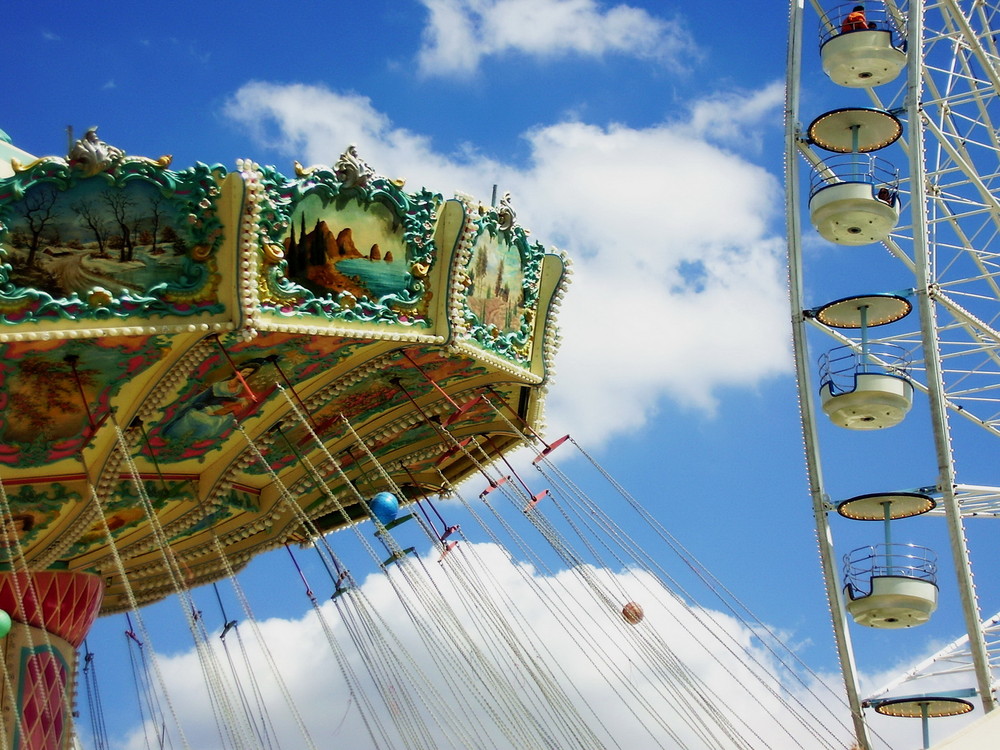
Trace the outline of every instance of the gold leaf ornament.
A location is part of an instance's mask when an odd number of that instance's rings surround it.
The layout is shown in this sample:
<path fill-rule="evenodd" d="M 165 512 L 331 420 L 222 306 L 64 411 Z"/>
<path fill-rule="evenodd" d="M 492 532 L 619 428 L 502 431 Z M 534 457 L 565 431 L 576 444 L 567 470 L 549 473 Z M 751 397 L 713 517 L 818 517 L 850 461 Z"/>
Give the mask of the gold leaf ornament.
<path fill-rule="evenodd" d="M 285 256 L 283 247 L 275 243 L 265 243 L 263 247 L 264 257 L 265 262 L 272 265 L 277 263 L 284 259 Z"/>

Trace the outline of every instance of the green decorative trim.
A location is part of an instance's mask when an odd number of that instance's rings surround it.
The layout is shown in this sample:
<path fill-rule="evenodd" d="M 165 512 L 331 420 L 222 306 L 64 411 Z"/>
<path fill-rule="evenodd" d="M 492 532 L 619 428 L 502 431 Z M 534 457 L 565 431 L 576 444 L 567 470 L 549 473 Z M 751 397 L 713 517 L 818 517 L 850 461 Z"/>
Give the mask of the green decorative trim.
<path fill-rule="evenodd" d="M 532 356 L 531 350 L 538 304 L 539 284 L 545 248 L 539 243 L 529 244 L 527 231 L 514 222 L 514 216 L 508 202 L 508 195 L 500 206 L 476 213 L 470 211 L 475 229 L 465 270 L 469 291 L 465 297 L 461 317 L 467 336 L 482 349 L 522 366 L 529 364 Z M 477 279 L 481 279 L 486 269 L 485 243 L 490 241 L 515 250 L 520 264 L 521 282 L 519 291 L 523 298 L 516 303 L 507 298 L 507 309 L 513 306 L 521 308 L 520 320 L 511 321 L 513 327 L 506 330 L 494 323 L 485 321 L 483 313 L 475 311 L 470 302 Z M 503 259 L 497 272 L 498 285 L 503 282 Z"/>
<path fill-rule="evenodd" d="M 376 174 L 349 149 L 335 167 L 297 168 L 298 177 L 291 181 L 270 167 L 261 167 L 259 173 L 265 189 L 260 200 L 260 246 L 284 248 L 290 237 L 295 237 L 297 212 L 307 200 L 330 212 L 344 212 L 353 206 L 368 213 L 380 207 L 386 210 L 393 230 L 400 227 L 405 260 L 410 270 L 400 288 L 392 292 L 371 297 L 342 292 L 317 293 L 296 280 L 288 258 L 282 257 L 269 265 L 263 273 L 266 287 L 261 296 L 261 309 L 287 318 L 314 316 L 337 321 L 426 328 L 430 325 L 423 307 L 428 295 L 423 277 L 435 258 L 436 250 L 433 239 L 437 212 L 443 201 L 441 195 L 425 190 L 415 193 L 404 192 L 401 183 Z"/>
<path fill-rule="evenodd" d="M 0 182 L 0 252 L 8 261 L 0 265 L 0 322 L 10 324 L 49 320 L 104 321 L 171 316 L 187 317 L 224 311 L 216 293 L 221 281 L 214 258 L 223 240 L 223 225 L 215 211 L 225 168 L 200 164 L 178 173 L 166 169 L 167 156 L 158 161 L 121 155 L 108 162 L 105 169 L 53 157 L 39 159 Z M 139 232 L 137 218 L 126 213 L 140 197 L 154 206 L 156 226 L 167 237 L 174 252 L 183 252 L 169 280 L 108 289 L 116 284 L 115 274 L 105 274 L 108 282 L 85 280 L 86 289 L 62 293 L 46 281 L 47 272 L 36 266 L 42 244 L 55 245 L 53 252 L 66 256 L 79 256 L 76 271 L 82 275 L 84 255 L 69 242 L 66 247 L 60 246 L 60 221 L 65 225 L 71 212 L 76 215 L 76 231 L 92 230 L 95 238 L 110 237 L 117 209 L 130 239 Z M 20 283 L 11 260 L 16 242 L 23 242 L 28 232 L 28 261 L 20 270 L 27 280 Z M 122 266 L 139 263 L 120 249 L 118 258 Z M 141 184 L 151 186 L 144 192 L 132 186 Z M 149 257 L 151 253 L 140 251 L 139 257 Z M 97 240 L 107 258 L 107 248 Z M 98 198 L 104 202 L 92 210 Z"/>

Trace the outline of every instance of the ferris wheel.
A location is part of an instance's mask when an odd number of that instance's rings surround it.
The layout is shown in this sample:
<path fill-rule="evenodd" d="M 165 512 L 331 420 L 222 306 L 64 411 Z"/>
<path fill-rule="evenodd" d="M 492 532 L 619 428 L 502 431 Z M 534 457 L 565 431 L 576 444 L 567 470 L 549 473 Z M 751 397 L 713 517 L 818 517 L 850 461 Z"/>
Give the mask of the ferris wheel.
<path fill-rule="evenodd" d="M 1000 489 L 975 466 L 960 475 L 969 458 L 995 453 L 1000 432 L 1000 141 L 1000 53 L 1000 5 L 992 0 L 873 1 L 839 4 L 791 0 L 787 71 L 786 136 L 787 215 L 793 333 L 810 488 L 834 630 L 859 746 L 870 747 L 866 711 L 922 718 L 926 745 L 928 718 L 995 707 L 988 633 L 997 619 L 983 621 L 966 527 L 1000 515 Z M 952 671 L 957 658 L 968 673 L 967 690 L 927 694 L 919 683 L 904 696 L 862 696 L 851 636 L 862 637 L 867 628 L 906 629 L 933 618 L 943 587 L 956 591 L 966 635 L 942 653 Z M 869 477 L 875 491 L 833 498 L 828 490 L 843 467 L 829 461 L 831 422 L 843 441 L 863 441 L 878 431 L 890 435 L 919 412 L 926 429 L 932 464 L 908 485 L 885 487 L 880 476 Z M 950 552 L 932 550 L 893 540 L 903 532 L 920 534 L 906 517 L 925 515 L 944 519 Z M 833 534 L 857 521 L 881 524 L 880 541 L 853 551 L 834 546 Z M 825 248 L 832 248 L 851 291 L 822 298 L 828 280 L 814 274 Z M 885 439 L 891 450 L 907 451 L 910 441 Z"/>

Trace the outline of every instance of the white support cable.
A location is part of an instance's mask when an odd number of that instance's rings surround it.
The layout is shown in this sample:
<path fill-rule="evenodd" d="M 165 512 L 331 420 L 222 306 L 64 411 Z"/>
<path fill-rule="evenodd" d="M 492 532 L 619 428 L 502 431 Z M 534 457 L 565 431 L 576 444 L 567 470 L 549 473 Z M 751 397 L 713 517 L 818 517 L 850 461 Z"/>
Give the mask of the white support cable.
<path fill-rule="evenodd" d="M 239 749 L 251 747 L 251 740 L 242 721 L 238 721 L 231 699 L 212 649 L 207 644 L 207 637 L 201 625 L 196 619 L 196 609 L 188 587 L 184 583 L 180 565 L 163 528 L 156 510 L 146 490 L 144 482 L 132 455 L 132 450 L 113 412 L 110 419 L 115 431 L 118 447 L 129 471 L 135 489 L 154 537 L 157 549 L 161 552 L 169 579 L 180 604 L 194 642 L 195 649 L 203 674 L 219 732 L 228 734 Z"/>
<path fill-rule="evenodd" d="M 537 704 L 540 710 L 552 709 L 548 711 L 551 721 L 557 722 L 573 741 L 575 748 L 603 748 L 604 744 L 595 735 L 555 676 L 550 665 L 552 659 L 546 643 L 531 632 L 530 626 L 514 600 L 505 594 L 502 587 L 494 583 L 492 587 L 484 585 L 483 575 L 491 573 L 487 564 L 472 564 L 472 557 L 478 558 L 475 548 L 469 547 L 443 561 L 442 569 L 467 604 L 471 616 L 488 619 L 495 641 L 506 645 L 506 653 L 494 658 L 514 662 L 520 669 L 513 670 L 512 677 L 523 677 L 521 684 L 525 692 L 530 691 L 538 697 Z M 577 697 L 596 719 L 593 710 L 578 691 Z M 606 727 L 601 725 L 614 747 L 620 747 Z M 540 651 L 549 653 L 548 660 Z M 528 648 L 528 644 L 534 644 L 534 650 Z M 486 638 L 486 644 L 494 642 Z"/>
<path fill-rule="evenodd" d="M 716 745 L 719 741 L 712 736 L 712 729 L 695 707 L 700 707 L 713 715 L 714 723 L 738 746 L 744 745 L 745 741 L 738 731 L 733 727 L 728 717 L 714 707 L 722 703 L 718 695 L 713 694 L 710 700 L 703 693 L 712 691 L 688 670 L 686 666 L 666 643 L 661 642 L 656 650 L 649 649 L 648 641 L 639 639 L 638 644 L 646 649 L 648 654 L 657 656 L 650 661 L 654 665 L 666 665 L 670 684 L 679 686 L 680 690 L 675 696 L 678 703 L 689 707 L 690 724 L 698 730 L 709 744 Z M 589 568 L 575 554 L 571 555 L 564 551 L 570 548 L 567 542 L 536 506 L 527 512 L 531 521 L 562 558 L 570 569 L 576 571 L 598 600 L 609 610 L 615 610 L 620 602 L 626 598 L 624 590 L 618 587 L 621 599 L 617 601 L 609 595 L 605 587 L 596 580 Z M 544 502 L 558 505 L 555 497 L 551 495 Z M 688 695 L 693 699 L 689 704 Z"/>
<path fill-rule="evenodd" d="M 245 430 L 241 424 L 237 423 L 237 428 L 243 436 L 249 448 L 258 462 L 266 471 L 277 489 L 281 498 L 310 535 L 315 538 L 322 538 L 321 534 L 312 521 L 303 511 L 273 468 L 260 451 L 256 444 Z M 316 469 L 306 458 L 302 457 L 307 469 L 331 500 L 336 500 Z M 276 384 L 288 400 L 295 414 L 315 438 L 315 434 L 296 405 L 280 385 Z M 329 569 L 329 562 L 326 558 L 321 545 L 315 548 L 324 565 Z M 336 501 L 336 506 L 344 516 L 345 522 L 349 522 L 344 506 Z M 304 724 L 300 722 L 300 728 L 304 731 Z M 297 716 L 297 711 L 292 703 L 293 710 Z M 374 551 L 369 548 L 370 553 L 374 556 Z M 334 463 L 338 470 L 340 466 Z M 220 541 L 216 540 L 217 546 Z"/>
<path fill-rule="evenodd" d="M 368 455 L 369 459 L 377 465 L 379 465 L 375 458 L 360 439 L 351 425 L 344 420 L 347 428 L 355 438 L 356 443 L 360 445 Z M 531 717 L 530 711 L 526 711 L 527 707 L 522 704 L 508 715 L 512 718 L 523 717 Z M 482 662 L 482 667 L 474 672 L 477 674 L 484 668 L 491 669 L 489 662 Z M 520 701 L 516 698 L 517 692 L 509 692 L 510 699 L 517 703 Z M 535 727 L 535 732 L 544 731 L 541 725 L 536 722 L 532 721 Z M 388 479 L 388 473 L 384 471 L 384 467 L 380 467 L 380 470 L 386 479 Z M 493 672 L 494 680 L 499 678 L 503 675 L 497 672 Z M 465 633 L 460 630 L 459 633 Z"/>
<path fill-rule="evenodd" d="M 267 471 L 278 488 L 281 496 L 299 520 L 313 537 L 322 537 L 319 532 L 295 501 L 276 473 L 247 434 L 240 428 L 244 435 L 248 445 L 255 454 L 258 461 Z M 331 500 L 337 501 L 316 469 L 305 456 L 301 458 L 310 474 L 316 478 L 318 484 Z M 296 405 L 286 393 L 293 411 L 314 437 L 318 439 Z M 342 503 L 335 502 L 335 506 L 340 510 L 346 523 L 351 522 Z M 374 551 L 366 541 L 362 540 L 372 558 L 377 561 L 377 557 Z M 326 451 L 328 458 L 342 475 L 339 466 Z M 317 552 L 323 559 L 323 553 L 320 547 L 316 547 Z"/>
<path fill-rule="evenodd" d="M 419 700 L 435 725 L 443 732 L 457 733 L 467 746 L 483 746 L 483 738 L 475 735 L 479 727 L 472 727 L 472 732 L 465 731 L 461 717 L 434 686 L 433 678 L 424 671 L 408 653 L 381 614 L 373 607 L 359 587 L 351 587 L 340 594 L 334 601 L 341 620 L 362 657 L 362 663 L 376 685 L 380 696 L 404 694 L 410 713 L 396 721 L 399 731 L 412 736 L 425 736 L 423 722 L 413 700 Z M 356 677 L 352 677 L 360 698 L 369 709 L 371 720 L 379 726 L 379 731 L 385 734 L 378 712 L 371 708 L 372 702 Z M 323 617 L 323 621 L 329 639 L 334 638 Z M 411 698 L 410 693 L 415 686 L 420 686 L 417 695 Z M 346 669 L 353 675 L 349 662 L 343 657 Z M 339 651 L 339 646 L 331 639 L 331 647 Z"/>
<path fill-rule="evenodd" d="M 571 443 L 639 516 L 692 571 L 708 590 L 712 592 L 733 616 L 749 630 L 757 634 L 761 643 L 766 649 L 798 684 L 817 698 L 818 703 L 829 710 L 831 718 L 841 721 L 828 705 L 830 698 L 840 705 L 845 706 L 843 697 L 837 694 L 789 647 L 764 623 L 675 537 L 622 485 L 590 454 L 575 440 L 570 438 Z M 643 548 L 622 533 L 622 548 L 636 550 L 636 558 L 656 571 L 692 601 L 697 601 L 664 568 L 642 552 Z M 825 696 L 820 696 L 804 681 L 799 677 L 798 673 L 774 647 L 772 643 L 780 645 L 785 653 L 820 685 L 825 688 Z M 808 720 L 810 711 L 800 704 L 803 714 L 791 711 L 807 730 L 815 732 Z M 584 512 L 597 517 L 601 514 L 601 507 L 592 503 L 586 507 Z M 571 480 L 551 462 L 546 462 L 565 482 L 572 484 Z M 766 634 L 768 638 L 762 638 L 760 634 Z"/>
<path fill-rule="evenodd" d="M 546 573 L 546 587 L 542 585 L 531 573 L 519 565 L 514 567 L 527 586 L 533 590 L 540 601 L 556 600 L 557 606 L 549 607 L 549 611 L 556 617 L 566 632 L 574 636 L 574 642 L 589 649 L 587 653 L 592 661 L 596 655 L 604 667 L 601 674 L 614 676 L 616 683 L 610 683 L 620 697 L 621 693 L 615 686 L 622 687 L 633 700 L 623 700 L 624 705 L 659 747 L 663 747 L 647 724 L 647 719 L 660 726 L 679 747 L 686 747 L 682 739 L 665 720 L 665 714 L 652 705 L 646 696 L 639 692 L 618 663 L 604 651 L 602 642 L 594 639 L 593 634 L 575 619 L 565 614 L 576 601 L 570 592 L 561 590 L 562 583 L 549 568 L 546 562 L 536 555 L 534 549 L 521 538 L 505 518 L 497 513 L 490 503 L 482 502 L 483 506 L 492 514 L 493 518 L 521 551 L 525 559 L 530 560 L 537 569 Z M 492 524 L 484 520 L 476 509 L 455 489 L 452 493 L 461 503 L 465 510 L 498 546 L 504 547 Z M 638 713 L 637 707 L 644 708 L 646 719 Z M 442 473 L 441 479 L 446 480 Z"/>
<path fill-rule="evenodd" d="M 352 491 L 357 502 L 364 503 L 364 500 L 349 481 L 341 468 L 315 433 L 305 417 L 291 398 L 285 393 L 292 410 L 324 454 L 328 462 L 335 467 L 337 472 Z M 411 616 L 411 620 L 423 639 L 430 645 L 433 641 L 432 634 L 418 618 L 414 617 L 409 609 L 407 600 L 393 580 L 391 576 L 387 576 L 398 597 Z M 405 554 L 377 519 L 373 517 L 373 521 L 379 530 L 383 542 L 387 544 L 394 559 L 405 563 Z M 375 562 L 380 560 L 367 542 L 355 528 L 356 534 Z M 480 694 L 478 703 L 488 712 L 492 712 L 492 704 L 486 697 Z M 462 691 L 456 691 L 456 695 L 464 700 L 467 694 Z M 316 471 L 306 457 L 302 457 L 312 471 Z M 474 683 L 474 678 L 466 678 L 466 687 Z M 453 679 L 452 673 L 445 673 L 445 679 Z M 329 488 L 323 483 L 322 488 L 329 494 Z M 264 461 L 263 456 L 259 456 L 259 460 Z"/>
<path fill-rule="evenodd" d="M 122 558 L 113 535 L 108 524 L 95 488 L 90 485 L 90 499 L 97 511 L 97 515 L 109 548 L 111 552 L 116 571 L 122 580 L 125 593 L 130 609 L 135 617 L 144 643 L 152 643 L 139 610 L 139 606 Z M 151 650 L 151 659 L 153 668 L 162 696 L 168 707 L 175 728 L 180 736 L 180 740 L 185 750 L 191 750 L 181 725 L 164 677 L 154 650 Z"/>
<path fill-rule="evenodd" d="M 242 589 L 236 582 L 235 574 L 223 547 L 217 536 L 213 536 L 214 546 L 222 564 L 226 575 L 234 584 L 234 591 L 274 678 L 274 679 L 299 730 L 306 747 L 312 750 L 317 750 L 313 740 L 278 668 L 270 649 L 262 635 L 249 603 Z"/>
<path fill-rule="evenodd" d="M 530 674 L 533 682 L 544 694 L 544 706 L 562 706 L 561 710 L 554 713 L 553 719 L 562 723 L 570 720 L 570 730 L 576 733 L 576 747 L 603 747 L 580 716 L 575 706 L 564 693 L 544 658 L 535 657 L 525 648 L 525 644 L 536 643 L 536 649 L 548 650 L 544 642 L 539 643 L 530 631 L 530 626 L 520 613 L 516 602 L 503 594 L 503 587 L 484 585 L 482 577 L 490 572 L 487 563 L 474 564 L 467 556 L 478 557 L 474 546 L 463 546 L 441 561 L 443 569 L 457 590 L 464 593 L 463 602 L 480 617 L 489 616 L 496 636 L 507 644 L 513 656 Z M 577 699 L 587 706 L 596 721 L 593 710 L 578 691 Z M 603 725 L 610 743 L 618 746 L 613 736 Z M 496 598 L 503 599 L 503 612 L 497 609 Z M 520 629 L 518 633 L 512 632 L 515 627 Z M 486 597 L 487 590 L 493 592 Z"/>
<path fill-rule="evenodd" d="M 483 502 L 483 506 L 489 510 L 494 519 L 520 548 L 526 559 L 531 559 L 536 568 L 547 573 L 544 586 L 528 571 L 521 566 L 515 566 L 523 580 L 536 594 L 539 600 L 555 602 L 548 609 L 558 620 L 566 632 L 573 636 L 576 643 L 586 647 L 589 659 L 599 665 L 605 678 L 612 677 L 617 681 L 608 683 L 620 695 L 625 692 L 631 700 L 623 700 L 624 705 L 659 747 L 664 747 L 653 733 L 647 721 L 659 726 L 673 741 L 677 747 L 688 747 L 666 719 L 666 713 L 650 702 L 648 697 L 639 691 L 613 655 L 608 653 L 590 630 L 583 627 L 580 622 L 565 614 L 577 602 L 572 593 L 563 589 L 563 584 L 545 562 L 535 555 L 532 550 L 503 517 L 496 513 L 489 503 Z M 504 546 L 493 530 L 493 524 L 484 521 L 470 503 L 456 491 L 455 495 L 462 503 L 466 511 L 498 545 Z M 643 717 L 639 712 L 640 707 L 645 712 Z"/>
<path fill-rule="evenodd" d="M 580 577 L 601 607 L 614 612 L 619 604 L 596 579 L 588 567 L 538 508 L 533 503 L 525 512 L 531 522 L 561 558 L 566 566 Z M 675 702 L 690 709 L 687 714 L 689 727 L 701 735 L 708 744 L 717 744 L 717 740 L 711 736 L 712 730 L 693 706 L 700 705 L 710 711 L 714 703 L 706 699 L 695 690 L 692 683 L 687 682 L 686 692 L 680 691 L 674 693 Z M 515 507 L 532 499 L 518 485 L 512 489 L 506 484 L 502 490 Z M 667 648 L 672 666 L 669 671 L 672 676 L 669 685 L 685 685 L 679 659 Z M 728 719 L 720 714 L 716 718 L 716 724 L 730 735 L 731 739 L 739 741 L 730 730 Z M 689 692 L 695 701 L 689 704 L 686 696 Z M 544 502 L 550 502 L 548 496 Z"/>
<path fill-rule="evenodd" d="M 387 578 L 393 585 L 405 610 L 427 646 L 450 650 L 455 669 L 446 671 L 448 678 L 461 680 L 467 698 L 473 699 L 487 714 L 510 741 L 521 747 L 545 747 L 529 728 L 515 694 L 511 691 L 495 668 L 484 658 L 481 650 L 460 624 L 453 609 L 439 596 L 432 593 L 413 573 L 413 567 L 408 557 L 394 565 Z M 418 612 L 403 590 L 394 579 L 393 572 L 399 572 L 407 581 L 411 592 L 417 594 L 417 601 L 421 603 L 424 612 Z M 485 692 L 488 687 L 498 691 L 504 700 L 496 701 L 497 693 Z"/>
<path fill-rule="evenodd" d="M 369 602 L 358 589 L 352 588 L 341 595 L 335 603 L 341 621 L 361 658 L 361 662 L 381 699 L 391 697 L 392 705 L 388 706 L 394 727 L 408 747 L 432 746 L 433 741 L 415 703 L 418 697 L 439 730 L 446 734 L 450 726 L 457 723 L 451 715 L 442 722 L 437 705 L 429 705 L 424 695 L 412 696 L 412 687 L 419 685 L 440 704 L 444 704 L 436 694 L 432 678 L 421 670 L 415 663 L 399 656 L 403 651 L 398 641 L 395 650 L 386 637 L 390 632 L 384 621 L 375 616 Z M 363 718 L 370 735 L 377 729 L 387 746 L 391 744 L 387 730 L 369 694 L 354 672 L 345 654 L 341 654 L 345 676 L 350 679 L 357 696 L 364 702 L 367 712 Z M 341 652 L 331 630 L 328 636 L 334 649 Z"/>
<path fill-rule="evenodd" d="M 249 680 L 252 693 L 257 703 L 257 708 L 260 712 L 263 726 L 259 727 L 253 713 L 254 709 L 251 705 L 238 674 L 235 661 L 229 649 L 227 640 L 220 635 L 222 646 L 237 692 L 247 724 L 262 749 L 271 750 L 274 746 L 271 739 L 273 727 L 266 706 L 261 699 L 261 692 L 259 682 L 250 666 L 250 661 L 239 631 L 238 625 L 234 625 L 232 631 L 237 640 L 243 659 L 244 666 Z"/>
<path fill-rule="evenodd" d="M 550 487 L 560 487 L 560 479 L 568 493 L 567 498 L 575 496 L 581 507 L 577 514 L 581 524 L 599 523 L 601 527 L 590 530 L 595 538 L 617 541 L 619 548 L 628 554 L 630 563 L 612 552 L 612 556 L 621 567 L 634 566 L 659 576 L 661 584 L 705 632 L 712 635 L 715 643 L 739 662 L 751 662 L 761 670 L 753 675 L 781 707 L 795 715 L 805 729 L 814 735 L 815 741 L 821 744 L 829 742 L 826 735 L 805 718 L 806 709 L 794 695 L 791 699 L 803 713 L 799 713 L 793 705 L 762 677 L 767 671 L 765 666 L 749 649 L 730 637 L 726 638 L 696 609 L 684 600 L 697 601 L 667 571 L 647 554 L 617 524 L 604 514 L 602 508 L 592 500 L 549 460 L 536 465 L 545 477 L 549 477 Z M 675 540 L 664 535 L 661 528 L 660 536 L 696 573 L 702 581 L 711 587 L 696 560 L 684 558 L 686 552 Z M 749 632 L 758 632 L 763 628 L 780 644 L 779 639 L 756 618 L 753 625 L 730 605 L 729 611 Z M 695 632 L 683 623 L 671 612 L 674 620 L 700 642 L 708 656 L 725 667 L 716 649 L 698 638 Z M 794 678 L 799 677 L 765 639 L 761 638 L 761 643 Z M 794 740 L 782 718 L 774 714 L 767 705 L 761 708 Z M 732 675 L 736 684 L 750 693 L 750 687 L 737 675 Z M 625 492 L 624 497 L 634 509 L 639 504 Z M 543 464 L 551 466 L 552 476 L 545 472 Z M 648 517 L 643 521 L 656 530 L 657 524 L 651 524 Z M 798 680 L 804 689 L 810 690 L 804 681 Z M 718 590 L 713 591 L 723 600 Z"/>
<path fill-rule="evenodd" d="M 346 653 L 341 647 L 334 635 L 319 604 L 313 598 L 313 610 L 321 623 L 324 633 L 349 692 L 348 709 L 353 700 L 358 706 L 359 714 L 366 731 L 376 750 L 390 746 L 388 734 L 370 696 L 363 686 Z M 359 648 L 362 658 L 362 664 L 371 672 L 370 661 L 364 658 L 364 652 Z M 358 642 L 349 625 L 345 624 L 353 643 L 357 646 Z M 350 596 L 352 592 L 348 591 L 342 596 Z M 342 612 L 340 618 L 345 619 Z"/>
<path fill-rule="evenodd" d="M 585 570 L 575 553 L 569 552 L 562 540 L 554 537 L 547 530 L 547 524 L 542 524 L 540 530 L 550 544 L 564 559 L 571 569 L 584 576 L 587 588 L 595 598 L 595 603 L 604 610 L 617 610 L 616 604 L 593 580 L 588 574 L 579 572 Z M 692 710 L 687 698 L 671 682 L 666 687 L 671 691 L 670 700 L 682 708 L 681 717 L 696 734 L 701 734 L 704 741 L 712 745 L 712 740 L 704 735 L 706 726 L 700 716 Z M 501 485 L 501 494 L 507 496 L 515 507 L 523 507 L 530 498 L 519 488 L 512 488 L 509 483 Z"/>
<path fill-rule="evenodd" d="M 493 718 L 498 725 L 507 726 L 509 735 L 520 735 L 520 741 L 533 748 L 538 741 L 539 727 L 525 705 L 519 692 L 507 679 L 507 675 L 499 671 L 496 664 L 486 653 L 491 648 L 488 640 L 482 638 L 482 643 L 476 641 L 466 629 L 453 605 L 449 603 L 448 608 L 455 616 L 454 623 L 442 623 L 442 635 L 447 642 L 454 638 L 460 645 L 459 651 L 470 668 L 469 675 L 476 674 L 483 680 L 485 687 L 504 697 L 504 701 L 499 701 Z M 432 591 L 425 591 L 424 608 L 433 607 L 436 601 L 447 599 L 435 585 Z M 408 560 L 403 565 L 408 568 L 423 567 L 419 560 L 412 562 Z M 468 680 L 469 686 L 479 694 L 480 688 L 475 680 Z M 428 578 L 427 583 L 434 586 Z"/>
<path fill-rule="evenodd" d="M 248 653 L 236 620 L 228 620 L 222 602 L 217 583 L 213 582 L 212 586 L 223 618 L 223 628 L 219 636 L 221 647 L 226 659 L 246 722 L 247 728 L 257 740 L 259 745 L 267 750 L 272 750 L 273 746 L 272 737 L 274 728 L 266 705 L 263 700 L 260 684 L 252 668 Z M 235 662 L 229 648 L 229 642 L 226 637 L 230 629 L 237 641 L 243 661 L 243 665 L 250 681 L 250 688 L 256 703 L 256 709 L 252 706 L 237 670 Z M 260 726 L 254 714 L 255 709 L 260 715 Z"/>
<path fill-rule="evenodd" d="M 426 711 L 434 725 L 445 735 L 457 736 L 459 741 L 471 746 L 486 746 L 487 738 L 481 734 L 479 726 L 465 727 L 463 717 L 435 687 L 434 677 L 416 663 L 385 619 L 371 604 L 360 588 L 352 588 L 336 599 L 337 610 L 355 645 L 362 657 L 362 662 L 382 697 L 392 695 L 397 705 L 401 699 L 406 712 L 401 714 L 399 704 L 393 712 L 396 728 L 412 745 L 419 740 L 419 746 L 434 747 L 434 741 L 420 710 Z"/>
<path fill-rule="evenodd" d="M 100 693 L 100 683 L 97 677 L 96 668 L 96 657 L 94 653 L 90 652 L 85 638 L 84 643 L 85 656 L 84 666 L 81 672 L 84 680 L 86 693 L 88 714 L 91 720 L 91 730 L 95 743 L 95 750 L 108 750 L 108 734 L 104 714 L 103 703 Z"/>
<path fill-rule="evenodd" d="M 394 567 L 394 571 L 399 570 L 398 577 L 404 579 L 411 590 L 418 594 L 418 600 L 426 607 L 440 600 L 440 593 L 433 588 L 426 588 L 427 583 L 414 569 L 417 565 L 403 558 L 400 564 Z M 580 563 L 579 556 L 570 549 L 566 541 L 558 537 L 557 533 L 543 523 L 540 532 L 549 538 L 561 555 L 574 562 Z M 515 507 L 523 507 L 526 498 L 519 493 L 514 492 L 512 503 Z M 592 580 L 589 586 L 597 592 L 598 600 L 602 601 L 601 585 Z M 680 672 L 673 678 L 681 682 L 688 676 L 683 673 L 683 667 L 675 667 Z M 613 597 L 602 596 L 606 599 L 605 604 L 614 604 Z M 695 687 L 694 694 L 705 702 L 705 696 L 699 694 Z M 732 727 L 727 728 L 723 723 L 723 731 L 733 733 Z M 447 620 L 443 623 L 439 623 L 439 627 L 447 627 Z M 511 488 L 507 487 L 503 492 L 511 492 Z M 398 576 L 389 575 L 390 580 Z M 739 742 L 736 738 L 731 737 L 734 741 Z M 688 690 L 693 689 L 688 685 Z"/>
<path fill-rule="evenodd" d="M 364 502 L 353 486 L 347 480 L 339 466 L 313 431 L 311 426 L 297 406 L 286 393 L 286 397 L 292 410 L 296 415 L 301 423 L 311 434 L 316 444 L 323 452 L 328 460 L 336 469 L 354 493 L 358 502 Z M 499 715 L 494 712 L 492 699 L 484 694 L 479 694 L 478 702 L 481 707 L 493 716 L 502 730 L 505 725 L 500 719 Z M 433 634 L 420 619 L 413 616 L 411 611 L 411 620 L 425 642 L 433 642 L 434 638 Z M 394 567 L 407 570 L 406 560 L 390 536 L 386 535 L 384 527 L 379 530 L 386 537 L 382 540 L 389 543 L 391 549 L 399 550 L 393 555 L 402 563 Z M 466 687 L 478 694 L 478 690 L 475 686 L 480 678 L 478 671 L 473 671 L 466 679 Z M 391 574 L 388 579 L 395 589 L 400 600 L 409 613 L 407 599 L 393 582 Z M 516 712 L 508 712 L 508 722 L 513 718 L 516 726 L 519 720 Z M 458 631 L 451 630 L 452 637 L 463 634 L 460 628 Z M 363 541 L 373 558 L 377 559 L 367 542 Z M 409 582 L 412 588 L 416 582 L 412 577 Z M 446 674 L 446 678 L 455 679 L 450 672 Z M 457 695 L 462 696 L 466 694 L 458 690 Z M 442 622 L 438 621 L 438 626 L 442 627 Z M 435 611 L 431 608 L 427 607 L 428 611 Z M 376 520 L 376 527 L 381 524 Z M 261 455 L 258 460 L 264 460 Z M 426 606 L 429 601 L 424 601 Z M 419 591 L 418 587 L 413 590 Z"/>
<path fill-rule="evenodd" d="M 158 703 L 155 699 L 150 683 L 150 679 L 144 656 L 138 643 L 133 644 L 126 634 L 126 648 L 128 653 L 133 683 L 135 689 L 140 723 L 147 748 L 151 747 L 149 736 L 150 723 L 162 718 L 162 709 L 159 716 L 155 716 L 155 709 L 159 709 Z M 151 719 L 146 721 L 145 712 L 148 707 Z M 135 649 L 139 649 L 139 664 L 136 658 Z"/>

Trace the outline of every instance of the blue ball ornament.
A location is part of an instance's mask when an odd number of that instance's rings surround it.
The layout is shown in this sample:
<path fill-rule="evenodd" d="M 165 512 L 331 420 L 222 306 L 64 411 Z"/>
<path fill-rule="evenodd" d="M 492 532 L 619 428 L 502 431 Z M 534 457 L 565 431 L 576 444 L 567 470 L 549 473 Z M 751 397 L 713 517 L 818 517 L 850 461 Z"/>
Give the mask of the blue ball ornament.
<path fill-rule="evenodd" d="M 369 507 L 373 515 L 384 525 L 388 525 L 396 519 L 399 508 L 399 502 L 396 496 L 392 493 L 382 491 L 373 496 L 369 502 Z"/>
<path fill-rule="evenodd" d="M 10 614 L 0 608 L 0 638 L 5 637 L 10 631 L 12 627 L 12 622 Z"/>

